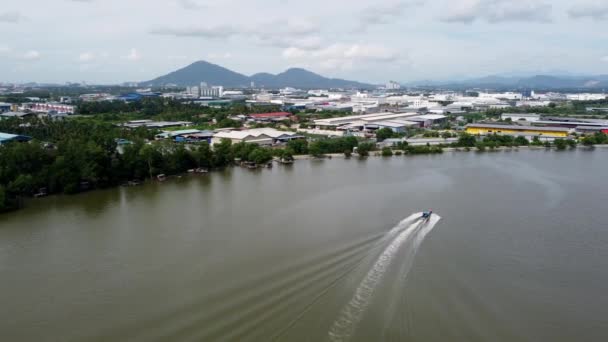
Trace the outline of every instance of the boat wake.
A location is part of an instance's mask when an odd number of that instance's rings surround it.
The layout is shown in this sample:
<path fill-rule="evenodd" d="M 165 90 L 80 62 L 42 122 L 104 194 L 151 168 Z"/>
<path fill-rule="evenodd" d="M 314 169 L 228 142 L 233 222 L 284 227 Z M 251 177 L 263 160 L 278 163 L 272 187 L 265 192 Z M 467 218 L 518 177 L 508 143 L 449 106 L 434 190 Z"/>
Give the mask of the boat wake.
<path fill-rule="evenodd" d="M 329 341 L 336 342 L 348 341 L 354 333 L 357 326 L 366 310 L 371 303 L 375 290 L 382 280 L 393 260 L 399 251 L 405 244 L 408 250 L 401 272 L 405 278 L 412 265 L 417 249 L 422 243 L 425 237 L 433 228 L 441 218 L 435 214 L 428 220 L 421 220 L 422 213 L 416 213 L 405 219 L 387 233 L 387 238 L 390 242 L 378 258 L 364 278 L 356 289 L 353 297 L 342 310 L 338 317 L 334 322 L 329 332 Z"/>

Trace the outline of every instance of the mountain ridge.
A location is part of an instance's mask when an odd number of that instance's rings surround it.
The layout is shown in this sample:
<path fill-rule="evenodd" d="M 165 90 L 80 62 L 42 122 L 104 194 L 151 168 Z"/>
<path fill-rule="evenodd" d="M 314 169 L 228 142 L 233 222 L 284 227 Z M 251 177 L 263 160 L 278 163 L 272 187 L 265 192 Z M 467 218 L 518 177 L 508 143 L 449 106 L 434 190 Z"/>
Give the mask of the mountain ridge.
<path fill-rule="evenodd" d="M 582 76 L 560 75 L 537 74 L 532 76 L 522 77 L 494 75 L 458 81 L 421 81 L 408 83 L 408 85 L 417 86 L 449 87 L 456 88 L 468 87 L 487 88 L 506 88 L 510 89 L 523 88 L 552 89 L 597 89 L 608 88 L 608 75 Z"/>
<path fill-rule="evenodd" d="M 291 68 L 279 74 L 273 74 L 265 72 L 257 73 L 251 76 L 247 76 L 215 64 L 204 61 L 197 61 L 187 66 L 174 71 L 146 82 L 141 82 L 139 86 L 162 86 L 168 84 L 174 84 L 180 86 L 198 86 L 201 82 L 205 82 L 210 85 L 220 85 L 226 87 L 238 87 L 245 88 L 250 86 L 251 82 L 254 82 L 256 87 L 277 88 L 291 87 L 308 89 L 317 88 L 374 88 L 374 85 L 355 81 L 346 80 L 335 78 L 328 78 L 302 68 Z"/>

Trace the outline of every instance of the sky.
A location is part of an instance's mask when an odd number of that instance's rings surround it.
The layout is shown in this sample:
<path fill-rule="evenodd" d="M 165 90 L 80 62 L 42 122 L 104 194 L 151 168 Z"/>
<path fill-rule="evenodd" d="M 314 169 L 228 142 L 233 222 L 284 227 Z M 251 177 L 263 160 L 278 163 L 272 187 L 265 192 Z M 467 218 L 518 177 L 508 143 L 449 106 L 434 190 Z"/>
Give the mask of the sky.
<path fill-rule="evenodd" d="M 20 0 L 6 0 L 0 7 L 0 82 L 81 82 L 107 84 L 149 80 L 199 60 L 205 60 L 247 75 L 259 72 L 279 73 L 291 67 L 302 67 L 327 76 L 370 82 L 465 79 L 498 74 L 608 74 L 608 0 L 379 0 L 373 1 L 345 0 Z"/>

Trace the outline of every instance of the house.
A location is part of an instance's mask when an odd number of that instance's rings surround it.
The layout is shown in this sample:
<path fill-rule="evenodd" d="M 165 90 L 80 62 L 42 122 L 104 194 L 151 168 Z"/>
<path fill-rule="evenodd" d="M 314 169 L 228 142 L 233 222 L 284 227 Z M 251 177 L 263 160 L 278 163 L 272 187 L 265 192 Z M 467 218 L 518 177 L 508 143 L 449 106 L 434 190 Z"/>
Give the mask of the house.
<path fill-rule="evenodd" d="M 8 133 L 0 133 L 0 145 L 11 142 L 15 141 L 18 142 L 26 142 L 31 140 L 32 138 L 28 136 L 10 134 Z"/>

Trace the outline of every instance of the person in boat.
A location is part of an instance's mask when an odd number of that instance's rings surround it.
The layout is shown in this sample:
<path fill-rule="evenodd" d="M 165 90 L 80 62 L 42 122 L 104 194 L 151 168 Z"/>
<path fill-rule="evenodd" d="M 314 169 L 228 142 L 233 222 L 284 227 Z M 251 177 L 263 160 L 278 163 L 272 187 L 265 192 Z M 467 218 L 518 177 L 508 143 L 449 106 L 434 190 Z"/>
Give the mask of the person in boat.
<path fill-rule="evenodd" d="M 431 210 L 423 212 L 422 218 L 425 219 L 430 219 L 431 215 L 432 217 L 433 212 L 434 211 Z"/>

